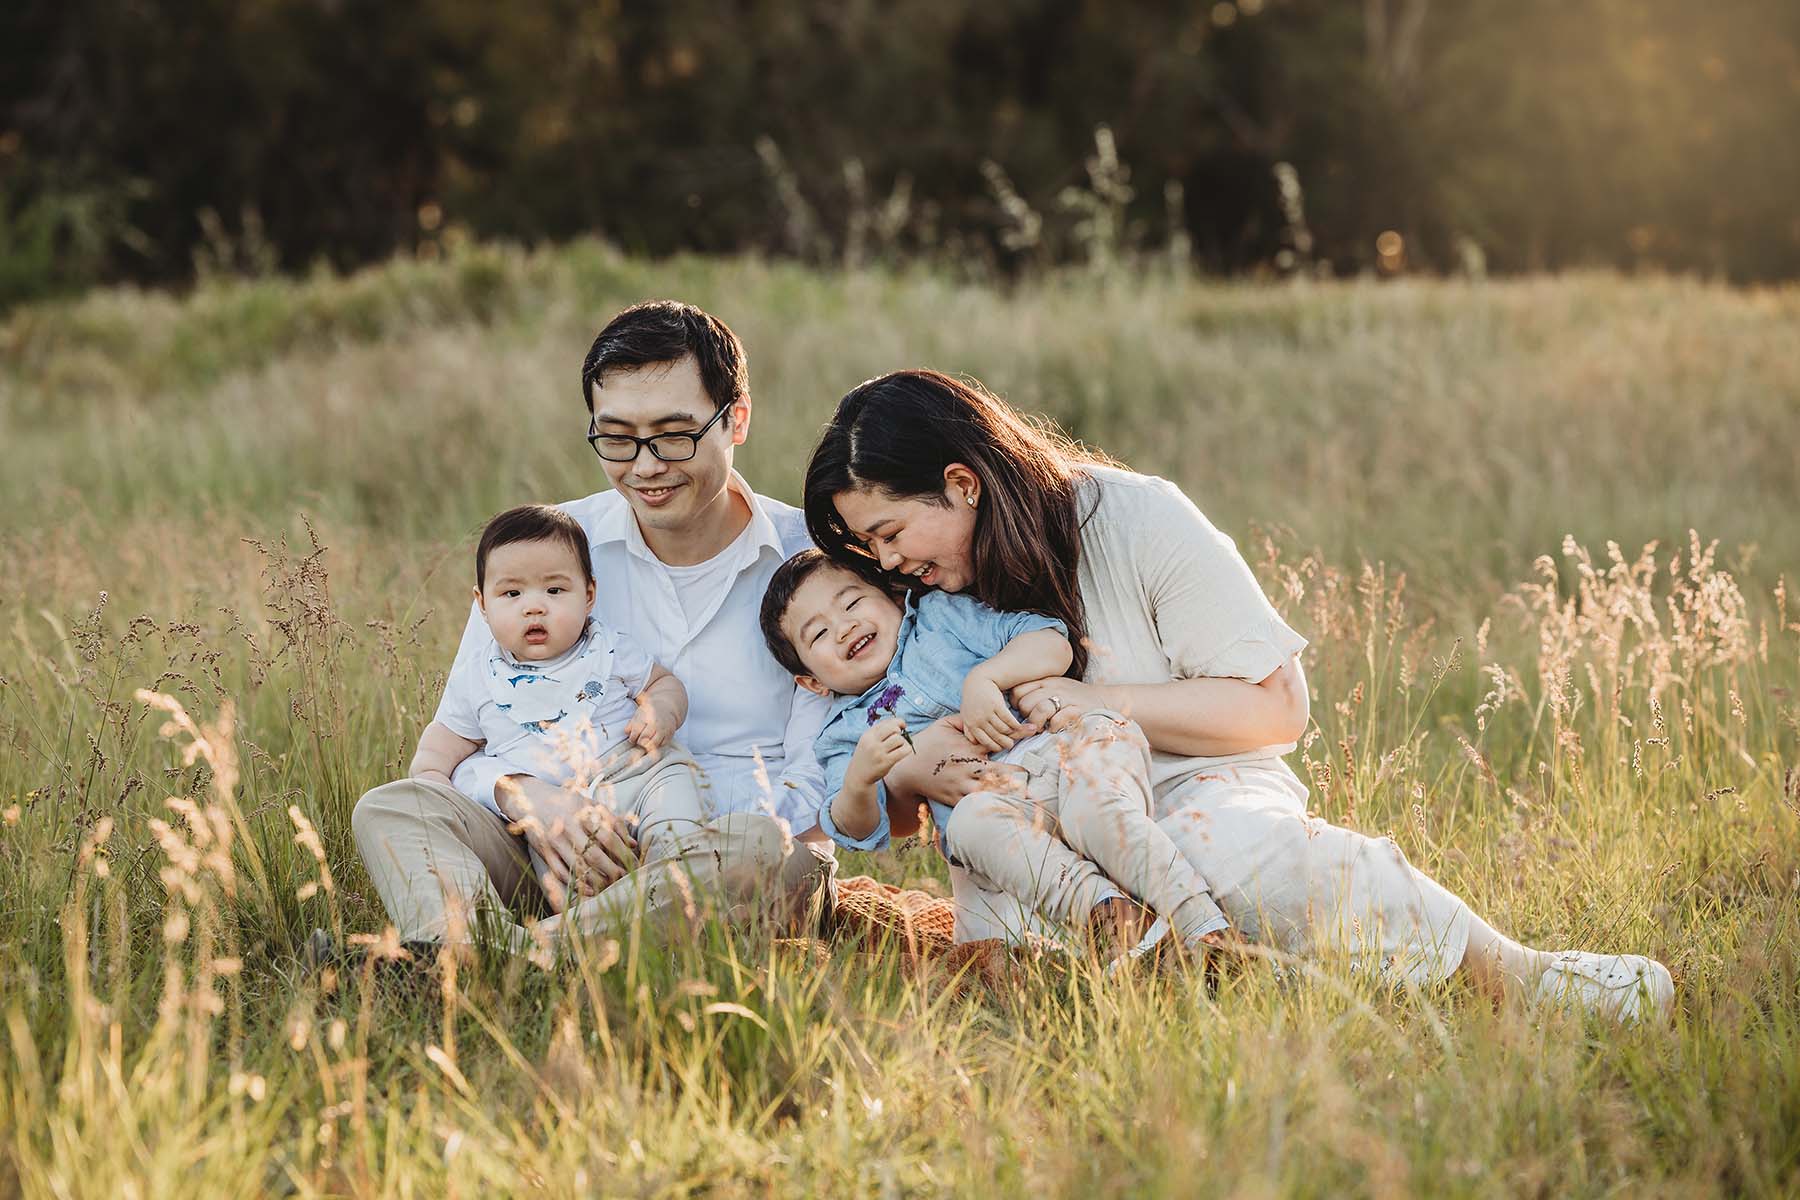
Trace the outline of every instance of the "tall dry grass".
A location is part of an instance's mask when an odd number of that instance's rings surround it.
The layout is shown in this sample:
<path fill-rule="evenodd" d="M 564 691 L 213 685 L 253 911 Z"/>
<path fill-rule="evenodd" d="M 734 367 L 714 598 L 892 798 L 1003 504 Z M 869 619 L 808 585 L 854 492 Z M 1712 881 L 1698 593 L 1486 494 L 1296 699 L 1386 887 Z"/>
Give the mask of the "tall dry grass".
<path fill-rule="evenodd" d="M 39 1195 L 393 1194 L 1408 1194 L 1791 1193 L 1800 1174 L 1800 705 L 1800 604 L 1789 596 L 1800 536 L 1790 519 L 1797 426 L 1793 295 L 1617 278 L 1286 289 L 1056 278 L 1003 295 L 923 275 L 821 275 L 749 261 L 645 264 L 578 247 L 533 257 L 488 250 L 439 266 L 400 265 L 353 279 L 222 287 L 183 300 L 118 293 L 18 315 L 0 332 L 0 427 L 15 467 L 0 477 L 0 638 L 0 1192 Z M 306 979 L 291 956 L 312 925 L 378 936 L 381 914 L 349 841 L 348 810 L 361 790 L 398 772 L 431 708 L 462 618 L 468 532 L 504 502 L 575 495 L 599 485 L 579 438 L 575 367 L 594 327 L 618 303 L 649 293 L 682 293 L 725 314 L 750 344 L 757 417 L 740 465 L 764 490 L 791 497 L 812 430 L 848 383 L 905 361 L 969 370 L 1141 467 L 1177 477 L 1243 545 L 1276 602 L 1308 636 L 1315 723 L 1298 758 L 1322 815 L 1398 839 L 1413 861 L 1527 941 L 1651 952 L 1677 970 L 1680 1008 L 1670 1025 L 1623 1030 L 1446 988 L 1395 994 L 1339 968 L 1254 970 L 1211 995 L 1182 976 L 1110 981 L 1052 959 L 989 991 L 838 948 L 827 961 L 754 930 L 662 947 L 623 931 L 551 970 L 490 955 L 425 974 L 368 963 Z M 936 860 L 912 848 L 846 866 L 941 887 Z"/>

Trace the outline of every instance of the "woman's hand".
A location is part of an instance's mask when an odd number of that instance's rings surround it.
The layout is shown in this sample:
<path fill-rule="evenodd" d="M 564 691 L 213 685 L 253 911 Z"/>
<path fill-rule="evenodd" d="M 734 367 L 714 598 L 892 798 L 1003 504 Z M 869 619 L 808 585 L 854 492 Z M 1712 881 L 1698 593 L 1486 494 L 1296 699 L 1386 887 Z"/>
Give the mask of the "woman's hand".
<path fill-rule="evenodd" d="M 890 771 L 885 781 L 889 796 L 911 806 L 928 799 L 951 807 L 969 793 L 982 790 L 988 777 L 995 771 L 1023 772 L 1021 768 L 987 763 L 989 751 L 971 741 L 964 732 L 960 713 L 937 720 L 913 735 L 913 753 L 900 760 Z"/>
<path fill-rule="evenodd" d="M 1101 687 L 1064 676 L 1057 676 L 1030 681 L 1016 686 L 1012 691 L 1014 705 L 1030 724 L 1055 732 L 1068 728 L 1088 712 L 1111 707 Z"/>

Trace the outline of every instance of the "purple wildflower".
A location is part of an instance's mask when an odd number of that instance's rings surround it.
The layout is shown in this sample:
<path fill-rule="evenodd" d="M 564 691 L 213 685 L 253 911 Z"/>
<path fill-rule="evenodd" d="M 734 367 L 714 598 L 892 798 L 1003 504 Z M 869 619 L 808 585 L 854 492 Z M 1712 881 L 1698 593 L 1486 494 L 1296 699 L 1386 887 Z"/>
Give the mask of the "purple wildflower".
<path fill-rule="evenodd" d="M 888 686 L 876 697 L 867 714 L 868 723 L 871 727 L 887 716 L 897 716 L 897 707 L 904 694 L 904 688 L 896 683 Z M 901 734 L 908 744 L 913 744 L 910 734 L 903 729 Z"/>
<path fill-rule="evenodd" d="M 888 686 L 877 696 L 870 710 L 870 724 L 876 723 L 884 710 L 891 714 L 896 713 L 898 703 L 904 695 L 903 687 L 896 683 Z"/>

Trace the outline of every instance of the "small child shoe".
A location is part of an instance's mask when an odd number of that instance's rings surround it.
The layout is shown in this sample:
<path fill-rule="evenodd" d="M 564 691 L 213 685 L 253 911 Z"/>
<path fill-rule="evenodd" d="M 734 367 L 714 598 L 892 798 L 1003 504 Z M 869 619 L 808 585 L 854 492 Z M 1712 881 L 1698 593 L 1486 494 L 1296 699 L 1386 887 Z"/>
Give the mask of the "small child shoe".
<path fill-rule="evenodd" d="M 1671 974 L 1663 964 L 1645 956 L 1600 954 L 1580 951 L 1566 951 L 1554 955 L 1552 963 L 1542 974 L 1536 990 L 1537 1002 L 1577 1006 L 1626 1023 L 1667 1015 L 1673 1006 L 1674 990 Z"/>

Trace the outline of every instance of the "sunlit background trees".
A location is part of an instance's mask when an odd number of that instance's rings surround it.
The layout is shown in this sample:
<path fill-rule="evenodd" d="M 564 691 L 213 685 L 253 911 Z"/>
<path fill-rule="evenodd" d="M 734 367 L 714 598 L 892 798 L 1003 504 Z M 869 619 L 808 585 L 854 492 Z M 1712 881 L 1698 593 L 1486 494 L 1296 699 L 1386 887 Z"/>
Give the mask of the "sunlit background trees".
<path fill-rule="evenodd" d="M 1787 0 L 1241 0 L 1217 3 L 1050 0 L 735 3 L 436 0 L 429 5 L 340 0 L 17 0 L 0 18 L 0 304 L 97 281 L 185 281 L 197 272 L 350 267 L 403 251 L 430 255 L 463 238 L 541 241 L 595 233 L 637 252 L 758 250 L 833 262 L 930 256 L 964 269 L 1005 273 L 1145 248 L 1211 271 L 1521 271 L 1595 265 L 1692 271 L 1749 282 L 1800 273 L 1800 7 Z"/>

